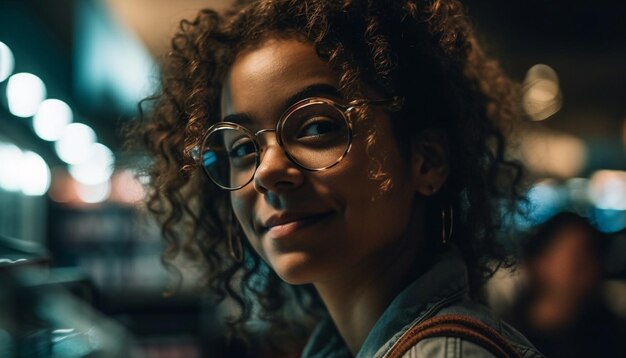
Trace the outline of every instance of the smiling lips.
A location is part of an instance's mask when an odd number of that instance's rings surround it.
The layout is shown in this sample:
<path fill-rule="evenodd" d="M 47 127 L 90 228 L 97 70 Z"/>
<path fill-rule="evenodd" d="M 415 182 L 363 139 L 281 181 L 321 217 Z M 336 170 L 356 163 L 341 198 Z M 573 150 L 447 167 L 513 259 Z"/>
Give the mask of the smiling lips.
<path fill-rule="evenodd" d="M 325 212 L 321 213 L 286 213 L 277 215 L 273 215 L 263 223 L 260 229 L 260 233 L 268 233 L 275 239 L 287 236 L 300 229 L 317 222 L 329 216 L 332 212 Z"/>

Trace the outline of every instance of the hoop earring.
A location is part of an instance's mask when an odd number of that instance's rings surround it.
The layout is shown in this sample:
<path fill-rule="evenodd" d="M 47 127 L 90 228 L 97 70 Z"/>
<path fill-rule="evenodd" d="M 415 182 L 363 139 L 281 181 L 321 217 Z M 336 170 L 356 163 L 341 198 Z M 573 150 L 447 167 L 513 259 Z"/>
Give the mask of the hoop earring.
<path fill-rule="evenodd" d="M 446 226 L 446 211 L 443 207 L 441 210 L 442 224 L 442 244 L 446 244 L 451 239 L 453 231 L 453 223 L 454 225 L 453 219 L 454 215 L 453 214 L 453 208 L 451 205 L 448 207 L 449 211 L 449 227 L 447 231 Z"/>
<path fill-rule="evenodd" d="M 243 261 L 243 247 L 239 235 L 233 235 L 232 231 L 233 225 L 232 211 L 229 209 L 229 220 L 227 232 L 227 240 L 228 244 L 229 254 L 233 260 L 239 263 Z"/>

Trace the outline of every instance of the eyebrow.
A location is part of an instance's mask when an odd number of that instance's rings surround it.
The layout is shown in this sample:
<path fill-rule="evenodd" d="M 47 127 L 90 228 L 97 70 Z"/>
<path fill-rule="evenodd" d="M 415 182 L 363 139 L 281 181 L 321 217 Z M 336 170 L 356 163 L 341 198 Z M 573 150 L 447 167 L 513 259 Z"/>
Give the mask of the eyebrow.
<path fill-rule="evenodd" d="M 338 89 L 331 85 L 327 84 L 315 84 L 306 87 L 292 95 L 288 99 L 284 104 L 280 112 L 284 112 L 290 107 L 294 104 L 304 99 L 312 97 L 330 97 L 334 98 L 339 99 L 343 98 Z"/>
<path fill-rule="evenodd" d="M 304 99 L 312 97 L 325 97 L 338 99 L 342 99 L 343 97 L 337 88 L 328 84 L 314 84 L 304 88 L 292 95 L 284 102 L 280 112 L 281 114 L 294 104 Z M 228 115 L 222 119 L 225 122 L 231 122 L 242 125 L 247 124 L 252 124 L 254 121 L 253 116 L 248 113 L 243 112 L 241 113 L 236 113 Z"/>

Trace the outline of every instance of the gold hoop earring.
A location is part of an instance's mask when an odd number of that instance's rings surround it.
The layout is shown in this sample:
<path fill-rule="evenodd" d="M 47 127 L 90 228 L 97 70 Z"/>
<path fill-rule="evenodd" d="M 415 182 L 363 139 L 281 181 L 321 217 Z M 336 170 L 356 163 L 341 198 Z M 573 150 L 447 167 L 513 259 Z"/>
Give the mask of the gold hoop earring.
<path fill-rule="evenodd" d="M 454 218 L 453 211 L 453 207 L 449 205 L 449 220 L 448 218 L 449 224 L 449 228 L 447 231 L 446 226 L 447 226 L 446 221 L 446 211 L 443 207 L 441 210 L 442 224 L 442 243 L 445 245 L 451 239 L 453 231 L 453 223 L 454 225 L 453 216 Z"/>
<path fill-rule="evenodd" d="M 243 247 L 239 235 L 233 235 L 232 231 L 233 227 L 233 218 L 232 211 L 229 211 L 229 218 L 227 234 L 227 240 L 228 244 L 229 254 L 233 260 L 239 263 L 243 261 Z"/>

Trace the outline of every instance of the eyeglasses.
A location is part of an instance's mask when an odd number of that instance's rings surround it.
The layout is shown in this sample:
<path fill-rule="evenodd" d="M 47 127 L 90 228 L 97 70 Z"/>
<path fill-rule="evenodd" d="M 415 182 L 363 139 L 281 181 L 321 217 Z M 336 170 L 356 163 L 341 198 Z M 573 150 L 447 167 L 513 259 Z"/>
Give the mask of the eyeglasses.
<path fill-rule="evenodd" d="M 400 96 L 389 99 L 376 100 L 360 99 L 354 100 L 345 105 L 340 104 L 330 99 L 315 97 L 297 102 L 285 111 L 278 121 L 275 129 L 264 129 L 254 132 L 238 124 L 229 122 L 220 122 L 210 127 L 200 149 L 200 159 L 202 167 L 208 176 L 217 186 L 230 191 L 241 189 L 252 181 L 260 162 L 260 148 L 258 136 L 268 132 L 275 132 L 277 142 L 289 159 L 300 168 L 310 171 L 321 171 L 332 167 L 339 163 L 349 152 L 352 144 L 352 123 L 350 118 L 357 108 L 364 105 L 385 106 L 387 110 L 396 112 L 401 108 L 403 100 Z"/>

